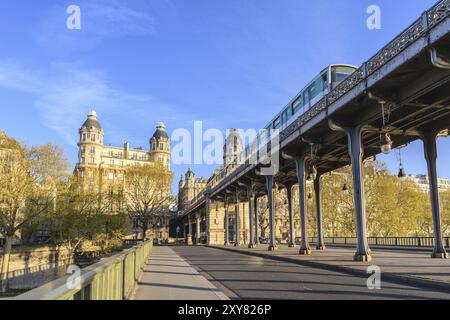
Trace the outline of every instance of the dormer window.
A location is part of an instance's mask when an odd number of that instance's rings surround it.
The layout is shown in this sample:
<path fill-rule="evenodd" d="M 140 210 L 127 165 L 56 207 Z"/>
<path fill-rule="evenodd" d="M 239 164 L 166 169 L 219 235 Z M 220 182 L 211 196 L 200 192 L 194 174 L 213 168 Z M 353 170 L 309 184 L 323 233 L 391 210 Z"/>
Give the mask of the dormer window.
<path fill-rule="evenodd" d="M 95 142 L 96 140 L 96 135 L 94 134 L 92 134 L 91 139 L 92 142 Z"/>
<path fill-rule="evenodd" d="M 86 135 L 84 132 L 82 135 L 82 141 L 85 142 L 86 140 Z"/>

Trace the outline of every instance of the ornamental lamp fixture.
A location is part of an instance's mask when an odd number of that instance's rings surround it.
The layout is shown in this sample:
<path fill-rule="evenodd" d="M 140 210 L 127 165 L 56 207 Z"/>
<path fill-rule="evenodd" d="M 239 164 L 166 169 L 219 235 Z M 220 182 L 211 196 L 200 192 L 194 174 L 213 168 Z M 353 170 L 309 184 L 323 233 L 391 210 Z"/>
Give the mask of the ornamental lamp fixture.
<path fill-rule="evenodd" d="M 406 174 L 404 169 L 403 166 L 400 166 L 399 172 L 398 175 L 399 178 L 403 178 L 406 177 Z"/>
<path fill-rule="evenodd" d="M 313 180 L 315 180 L 317 176 L 317 170 L 316 166 L 312 163 L 310 162 L 308 165 L 308 172 L 307 179 L 308 181 Z"/>
<path fill-rule="evenodd" d="M 382 153 L 387 155 L 388 154 L 391 152 L 392 146 L 392 141 L 389 134 L 388 133 L 384 133 L 380 135 L 380 148 Z"/>

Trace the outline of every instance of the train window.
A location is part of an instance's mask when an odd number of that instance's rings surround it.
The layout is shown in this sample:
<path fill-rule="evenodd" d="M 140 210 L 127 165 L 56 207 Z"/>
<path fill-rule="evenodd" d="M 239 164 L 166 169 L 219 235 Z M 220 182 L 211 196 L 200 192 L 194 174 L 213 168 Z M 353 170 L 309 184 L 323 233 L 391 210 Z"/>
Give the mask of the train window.
<path fill-rule="evenodd" d="M 312 85 L 308 87 L 309 97 L 310 101 L 311 100 L 316 97 L 318 93 L 316 87 L 316 83 L 313 83 Z"/>
<path fill-rule="evenodd" d="M 305 90 L 304 94 L 303 95 L 303 104 L 305 105 L 309 104 L 309 99 L 310 101 L 309 94 L 309 90 Z"/>
<path fill-rule="evenodd" d="M 278 117 L 274 120 L 273 125 L 273 129 L 279 129 L 281 125 L 281 121 L 280 117 Z"/>
<path fill-rule="evenodd" d="M 302 105 L 303 105 L 302 102 L 302 98 L 303 98 L 301 94 L 294 102 L 293 105 L 293 111 L 295 114 Z"/>
<path fill-rule="evenodd" d="M 290 108 L 288 108 L 284 110 L 281 117 L 281 124 L 283 125 L 287 123 L 291 115 L 290 112 Z"/>
<path fill-rule="evenodd" d="M 355 71 L 355 68 L 351 67 L 342 66 L 340 67 L 334 67 L 332 71 L 332 78 L 333 82 L 341 82 L 344 80 L 351 74 Z"/>

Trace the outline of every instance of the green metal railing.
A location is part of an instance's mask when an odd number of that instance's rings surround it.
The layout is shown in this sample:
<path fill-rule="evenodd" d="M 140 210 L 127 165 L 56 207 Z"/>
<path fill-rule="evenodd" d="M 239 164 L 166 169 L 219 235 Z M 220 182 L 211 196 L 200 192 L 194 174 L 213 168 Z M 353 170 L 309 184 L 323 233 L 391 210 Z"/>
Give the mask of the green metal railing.
<path fill-rule="evenodd" d="M 16 297 L 14 299 L 23 300 L 125 300 L 129 298 L 132 293 L 139 278 L 146 260 L 150 255 L 153 241 L 149 240 L 124 251 L 111 257 L 104 258 L 97 263 L 81 270 L 81 274 L 79 278 L 79 286 L 74 288 L 70 285 L 73 275 L 67 275 Z"/>
<path fill-rule="evenodd" d="M 381 246 L 416 247 L 434 247 L 434 237 L 368 237 L 368 245 Z M 356 237 L 324 237 L 325 244 L 341 244 L 356 245 Z M 443 242 L 446 247 L 450 247 L 450 237 L 443 237 Z M 316 243 L 318 239 L 317 237 L 309 237 L 309 242 Z"/>

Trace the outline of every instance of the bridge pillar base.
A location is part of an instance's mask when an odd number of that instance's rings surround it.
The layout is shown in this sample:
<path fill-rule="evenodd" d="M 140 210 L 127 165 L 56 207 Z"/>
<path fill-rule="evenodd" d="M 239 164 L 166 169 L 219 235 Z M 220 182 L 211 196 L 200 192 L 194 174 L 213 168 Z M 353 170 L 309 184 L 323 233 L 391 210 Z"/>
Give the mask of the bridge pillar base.
<path fill-rule="evenodd" d="M 316 246 L 316 249 L 319 250 L 325 250 L 326 248 L 326 246 L 324 245 L 320 245 Z"/>
<path fill-rule="evenodd" d="M 269 245 L 268 250 L 269 251 L 274 251 L 278 250 L 278 247 L 275 245 Z"/>
<path fill-rule="evenodd" d="M 288 246 L 288 247 L 292 248 L 297 246 L 293 243 L 289 243 Z"/>
<path fill-rule="evenodd" d="M 360 254 L 356 253 L 354 256 L 354 261 L 365 262 L 371 262 L 372 260 L 372 256 L 369 254 Z"/>
<path fill-rule="evenodd" d="M 299 253 L 301 255 L 311 255 L 312 252 L 311 249 L 307 248 L 300 248 Z"/>
<path fill-rule="evenodd" d="M 433 252 L 431 256 L 431 258 L 438 259 L 448 259 L 449 257 L 448 253 L 446 252 Z"/>

